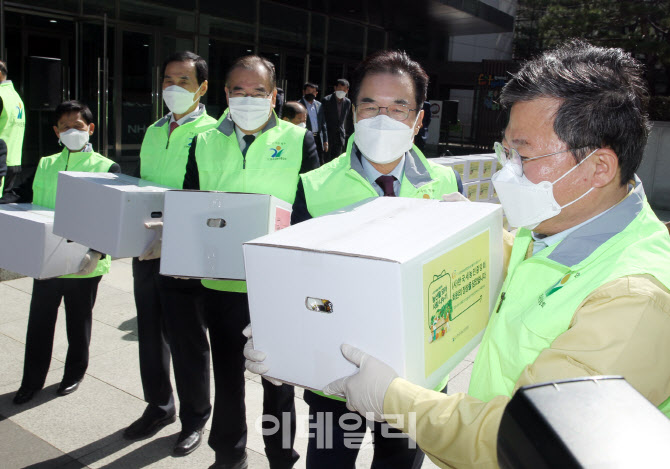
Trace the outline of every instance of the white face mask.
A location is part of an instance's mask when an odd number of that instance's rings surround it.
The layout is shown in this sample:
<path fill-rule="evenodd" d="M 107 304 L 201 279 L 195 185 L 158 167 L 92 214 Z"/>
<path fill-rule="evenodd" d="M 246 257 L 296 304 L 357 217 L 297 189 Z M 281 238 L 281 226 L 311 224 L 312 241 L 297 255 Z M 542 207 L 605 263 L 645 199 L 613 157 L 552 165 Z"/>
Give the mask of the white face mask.
<path fill-rule="evenodd" d="M 271 97 L 265 98 L 257 98 L 246 96 L 248 97 L 233 97 L 229 98 L 229 106 L 231 118 L 239 128 L 249 131 L 257 129 L 263 126 L 268 120 L 271 108 Z"/>
<path fill-rule="evenodd" d="M 196 93 L 200 91 L 200 86 L 196 92 L 191 92 L 177 85 L 171 85 L 163 90 L 163 98 L 166 105 L 173 114 L 184 114 L 196 102 L 195 97 Z"/>
<path fill-rule="evenodd" d="M 297 126 L 302 128 L 306 128 L 306 123 L 304 122 L 300 122 L 302 123 L 297 124 Z"/>
<path fill-rule="evenodd" d="M 418 116 L 410 127 L 383 114 L 380 114 L 373 118 L 362 119 L 354 124 L 354 131 L 355 143 L 362 153 L 369 161 L 379 164 L 384 164 L 392 162 L 403 156 L 407 151 L 411 149 L 413 144 L 414 130 Z"/>
<path fill-rule="evenodd" d="M 336 92 L 335 90 L 335 94 L 338 99 L 342 99 L 346 96 L 346 92 L 341 90 L 337 90 Z"/>
<path fill-rule="evenodd" d="M 576 199 L 562 206 L 557 203 L 553 193 L 553 186 L 573 171 L 598 150 L 596 149 L 579 163 L 564 174 L 554 182 L 542 181 L 536 184 L 527 179 L 525 175 L 518 176 L 513 163 L 508 163 L 499 171 L 493 175 L 491 179 L 501 203 L 508 221 L 512 227 L 521 227 L 532 230 L 542 222 L 558 215 L 562 209 L 571 205 L 584 197 L 593 190 L 593 187 Z"/>
<path fill-rule="evenodd" d="M 65 146 L 72 152 L 76 152 L 84 148 L 84 147 L 89 141 L 89 134 L 88 130 L 78 130 L 73 128 L 60 133 L 59 141 Z"/>

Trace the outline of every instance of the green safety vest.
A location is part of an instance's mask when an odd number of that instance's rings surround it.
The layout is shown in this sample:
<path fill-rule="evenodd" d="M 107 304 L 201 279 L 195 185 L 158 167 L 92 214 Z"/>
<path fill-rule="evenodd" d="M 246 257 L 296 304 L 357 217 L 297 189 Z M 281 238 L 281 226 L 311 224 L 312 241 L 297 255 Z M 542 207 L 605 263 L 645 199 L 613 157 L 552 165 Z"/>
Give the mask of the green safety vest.
<path fill-rule="evenodd" d="M 670 270 L 667 265 L 670 254 L 670 240 L 667 229 L 654 214 L 647 202 L 641 183 L 636 178 L 636 188 L 626 199 L 606 213 L 576 230 L 555 246 L 548 247 L 526 259 L 526 253 L 532 239 L 531 231 L 520 228 L 514 243 L 506 277 L 495 309 L 492 314 L 473 367 L 468 394 L 483 401 L 488 401 L 499 395 L 511 396 L 517 381 L 525 367 L 533 363 L 544 349 L 549 348 L 554 340 L 567 330 L 579 305 L 594 291 L 607 283 L 626 276 L 651 274 L 666 287 L 670 287 Z M 670 398 L 659 407 L 670 417 Z"/>
<path fill-rule="evenodd" d="M 354 138 L 350 137 L 345 153 L 323 166 L 300 176 L 304 187 L 306 204 L 310 214 L 315 217 L 323 215 L 371 197 L 380 197 L 377 192 L 363 175 L 363 166 L 356 156 L 351 156 L 355 146 Z M 440 199 L 442 195 L 457 192 L 457 180 L 452 168 L 428 162 L 418 147 L 414 146 L 405 157 L 405 164 L 399 193 L 399 197 L 436 199 Z M 440 391 L 446 386 L 449 377 L 447 374 L 434 390 Z M 336 396 L 326 395 L 318 391 L 312 391 L 319 395 L 341 401 L 346 400 Z"/>
<path fill-rule="evenodd" d="M 95 152 L 79 152 L 71 153 L 65 146 L 61 153 L 41 158 L 36 171 L 33 183 L 33 204 L 48 208 L 55 209 L 58 175 L 58 171 L 99 172 L 107 172 L 115 162 Z M 111 264 L 111 256 L 106 256 L 98 262 L 97 268 L 90 274 L 85 276 L 67 275 L 60 278 L 86 278 L 99 276 L 109 272 Z"/>
<path fill-rule="evenodd" d="M 170 116 L 165 116 L 147 129 L 142 144 L 140 152 L 140 177 L 145 180 L 175 188 L 182 188 L 188 157 L 188 151 L 196 135 L 209 129 L 215 125 L 217 121 L 203 110 L 202 114 L 181 124 L 170 134 Z"/>
<path fill-rule="evenodd" d="M 233 192 L 270 194 L 289 203 L 294 203 L 299 174 L 303 159 L 302 149 L 306 130 L 285 121 L 279 120 L 274 113 L 268 123 L 250 146 L 245 156 L 242 155 L 233 122 L 226 111 L 216 127 L 197 135 L 195 154 L 198 169 L 200 189 Z M 201 280 L 205 287 L 218 290 L 236 292 L 246 292 L 246 282 L 231 280 Z"/>
<path fill-rule="evenodd" d="M 363 167 L 356 157 L 351 157 L 354 145 L 354 137 L 349 139 L 346 153 L 323 166 L 300 176 L 303 184 L 308 211 L 312 216 L 316 217 L 358 202 L 367 198 L 380 196 L 363 174 Z M 451 168 L 428 162 L 415 145 L 406 157 L 399 197 L 438 199 L 444 194 L 452 193 L 457 191 L 457 181 L 454 172 Z"/>
<path fill-rule="evenodd" d="M 26 123 L 25 109 L 22 100 L 15 90 L 12 81 L 6 81 L 0 84 L 0 97 L 3 103 L 2 113 L 0 115 L 0 139 L 4 140 L 7 145 L 7 166 L 20 166 L 22 159 L 22 151 L 23 141 Z"/>

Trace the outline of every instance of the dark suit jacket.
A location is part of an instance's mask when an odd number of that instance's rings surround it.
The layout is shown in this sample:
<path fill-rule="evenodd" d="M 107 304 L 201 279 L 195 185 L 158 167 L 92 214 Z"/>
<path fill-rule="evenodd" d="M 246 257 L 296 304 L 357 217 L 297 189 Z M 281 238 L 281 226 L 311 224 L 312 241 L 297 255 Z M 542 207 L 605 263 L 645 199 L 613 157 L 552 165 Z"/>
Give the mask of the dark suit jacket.
<path fill-rule="evenodd" d="M 336 141 L 339 141 L 341 146 L 345 145 L 348 137 L 353 133 L 353 120 L 352 103 L 348 98 L 344 98 L 342 104 L 342 113 L 338 115 L 337 99 L 334 92 L 324 98 L 322 104 L 322 108 L 325 118 L 328 134 L 331 144 Z"/>
<path fill-rule="evenodd" d="M 325 119 L 321 102 L 314 100 L 316 107 L 317 116 L 318 124 L 318 129 L 311 129 L 311 123 L 308 112 L 306 124 L 307 125 L 307 129 L 313 132 L 318 132 L 321 138 L 321 142 L 324 143 L 328 142 L 328 133 Z M 308 109 L 309 105 L 303 97 L 298 101 Z"/>

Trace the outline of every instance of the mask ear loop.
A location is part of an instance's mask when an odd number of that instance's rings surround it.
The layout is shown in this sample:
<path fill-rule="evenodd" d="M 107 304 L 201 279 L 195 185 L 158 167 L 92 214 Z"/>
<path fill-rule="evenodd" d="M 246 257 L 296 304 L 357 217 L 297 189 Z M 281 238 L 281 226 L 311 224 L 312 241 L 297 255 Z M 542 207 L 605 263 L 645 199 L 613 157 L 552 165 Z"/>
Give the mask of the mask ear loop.
<path fill-rule="evenodd" d="M 553 185 L 560 181 L 561 179 L 565 178 L 568 174 L 574 170 L 587 160 L 590 156 L 594 154 L 599 149 L 596 149 L 575 166 L 572 168 L 562 176 L 552 183 L 552 193 L 553 191 Z M 560 207 L 562 209 L 568 207 L 573 204 L 580 200 L 590 193 L 594 189 L 592 186 L 590 189 L 576 199 Z"/>

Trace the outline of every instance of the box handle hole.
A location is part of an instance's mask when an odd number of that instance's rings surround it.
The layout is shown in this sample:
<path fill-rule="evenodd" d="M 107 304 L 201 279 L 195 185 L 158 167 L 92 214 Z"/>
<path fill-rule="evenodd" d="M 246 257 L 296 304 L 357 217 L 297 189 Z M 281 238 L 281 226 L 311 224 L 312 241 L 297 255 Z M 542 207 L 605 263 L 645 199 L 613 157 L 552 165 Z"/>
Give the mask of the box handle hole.
<path fill-rule="evenodd" d="M 226 226 L 226 222 L 224 219 L 220 218 L 211 218 L 207 219 L 207 226 L 209 227 L 218 228 L 222 228 Z"/>
<path fill-rule="evenodd" d="M 158 211 L 155 211 L 151 213 L 151 218 L 155 218 L 154 219 L 158 218 L 162 218 L 163 215 L 162 212 Z"/>
<path fill-rule="evenodd" d="M 331 301 L 326 299 L 307 297 L 305 301 L 305 305 L 308 310 L 312 311 L 325 313 L 329 314 L 333 312 L 333 305 Z"/>

